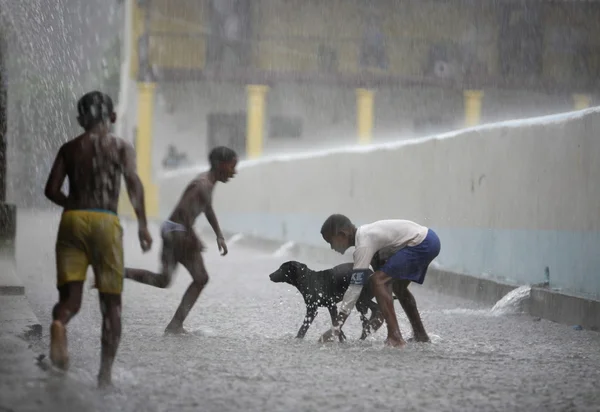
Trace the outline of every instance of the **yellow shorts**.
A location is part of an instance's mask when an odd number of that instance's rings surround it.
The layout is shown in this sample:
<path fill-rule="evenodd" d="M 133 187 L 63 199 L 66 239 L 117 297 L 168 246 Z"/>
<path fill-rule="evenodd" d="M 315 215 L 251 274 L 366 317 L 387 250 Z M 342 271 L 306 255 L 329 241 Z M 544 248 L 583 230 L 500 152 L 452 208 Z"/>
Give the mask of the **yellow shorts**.
<path fill-rule="evenodd" d="M 110 211 L 98 210 L 74 210 L 64 212 L 60 222 L 56 244 L 57 284 L 58 287 L 70 282 L 85 281 L 88 266 L 91 265 L 94 272 L 96 285 L 100 293 L 115 294 L 121 294 L 123 287 L 124 264 L 123 251 L 123 231 L 118 216 Z"/>

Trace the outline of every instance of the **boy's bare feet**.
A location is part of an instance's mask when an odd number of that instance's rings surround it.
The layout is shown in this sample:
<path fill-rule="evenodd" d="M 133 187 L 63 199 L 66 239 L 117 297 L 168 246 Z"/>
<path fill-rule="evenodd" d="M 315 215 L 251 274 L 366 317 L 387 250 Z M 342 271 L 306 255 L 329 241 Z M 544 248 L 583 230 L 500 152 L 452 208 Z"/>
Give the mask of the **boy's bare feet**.
<path fill-rule="evenodd" d="M 51 339 L 50 346 L 50 358 L 54 366 L 55 366 L 63 370 L 68 370 L 69 366 L 69 360 L 67 348 L 67 339 L 65 326 L 60 321 L 56 320 L 52 322 L 50 330 Z"/>
<path fill-rule="evenodd" d="M 107 388 L 112 386 L 111 372 L 107 372 L 105 373 L 101 372 L 98 376 L 98 388 L 102 389 Z"/>
<path fill-rule="evenodd" d="M 404 348 L 406 346 L 406 342 L 403 338 L 388 337 L 385 342 L 385 345 L 388 346 L 398 348 Z"/>

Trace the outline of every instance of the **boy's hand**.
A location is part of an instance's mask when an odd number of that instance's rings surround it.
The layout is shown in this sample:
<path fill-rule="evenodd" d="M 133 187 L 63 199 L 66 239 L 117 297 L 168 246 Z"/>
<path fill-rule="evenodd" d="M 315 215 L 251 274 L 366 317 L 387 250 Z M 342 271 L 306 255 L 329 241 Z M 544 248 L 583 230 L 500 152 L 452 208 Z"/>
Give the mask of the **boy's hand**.
<path fill-rule="evenodd" d="M 227 255 L 228 251 L 227 246 L 223 237 L 219 237 L 217 238 L 217 242 L 219 249 L 219 251 L 223 253 L 220 254 L 223 256 Z"/>
<path fill-rule="evenodd" d="M 146 226 L 143 227 L 140 227 L 138 231 L 138 235 L 140 243 L 141 248 L 143 252 L 146 252 L 150 250 L 153 242 L 153 240 Z"/>

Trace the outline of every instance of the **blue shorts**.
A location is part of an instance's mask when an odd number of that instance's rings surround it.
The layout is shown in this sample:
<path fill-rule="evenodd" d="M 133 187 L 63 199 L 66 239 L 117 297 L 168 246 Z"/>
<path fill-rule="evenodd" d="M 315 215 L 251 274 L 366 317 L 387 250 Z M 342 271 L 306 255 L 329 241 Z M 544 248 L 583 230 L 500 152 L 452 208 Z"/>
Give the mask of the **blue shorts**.
<path fill-rule="evenodd" d="M 380 270 L 394 279 L 398 279 L 409 280 L 419 284 L 423 284 L 429 264 L 439 255 L 441 246 L 440 241 L 437 235 L 432 229 L 428 229 L 428 232 L 425 238 L 419 245 L 406 247 L 398 251 L 387 260 Z"/>

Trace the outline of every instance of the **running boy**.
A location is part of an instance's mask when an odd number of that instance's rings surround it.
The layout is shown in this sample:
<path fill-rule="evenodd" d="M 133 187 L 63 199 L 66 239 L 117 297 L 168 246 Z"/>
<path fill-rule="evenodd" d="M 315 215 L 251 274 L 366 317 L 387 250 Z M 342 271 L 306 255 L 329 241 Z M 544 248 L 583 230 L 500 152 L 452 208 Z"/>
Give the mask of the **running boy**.
<path fill-rule="evenodd" d="M 338 334 L 349 314 L 354 307 L 364 285 L 371 280 L 374 294 L 384 316 L 388 330 L 387 344 L 391 346 L 402 347 L 406 344 L 401 334 L 394 310 L 391 289 L 398 298 L 412 326 L 414 339 L 421 342 L 428 342 L 429 338 L 422 323 L 414 297 L 408 289 L 410 282 L 423 283 L 429 265 L 440 253 L 440 240 L 433 230 L 408 220 L 383 220 L 357 227 L 345 215 L 335 214 L 327 218 L 321 229 L 321 234 L 332 249 L 342 254 L 351 246 L 356 246 L 353 256 L 354 264 L 354 273 L 341 305 L 337 321 L 330 330 L 322 334 L 321 341 L 328 341 Z M 373 260 L 381 262 L 374 274 L 369 266 L 377 253 L 379 258 Z"/>
<path fill-rule="evenodd" d="M 217 244 L 224 257 L 228 252 L 227 247 L 212 205 L 212 194 L 217 181 L 225 183 L 236 174 L 237 156 L 232 149 L 225 147 L 217 147 L 209 153 L 210 170 L 201 174 L 189 183 L 170 217 L 161 225 L 161 235 L 163 242 L 161 257 L 162 265 L 162 270 L 160 274 L 141 269 L 126 268 L 125 277 L 138 282 L 161 288 L 167 288 L 171 283 L 173 273 L 179 263 L 185 267 L 192 277 L 192 282 L 185 293 L 178 308 L 169 324 L 166 328 L 165 333 L 181 334 L 186 332 L 183 327 L 183 323 L 209 279 L 201 253 L 205 248 L 193 229 L 194 222 L 199 215 L 204 212 L 217 237 Z"/>
<path fill-rule="evenodd" d="M 56 242 L 57 283 L 59 294 L 59 301 L 53 309 L 51 329 L 50 358 L 54 365 L 65 370 L 69 367 L 67 345 L 66 324 L 77 314 L 81 305 L 83 285 L 89 264 L 93 268 L 103 318 L 101 363 L 98 379 L 99 386 L 110 385 L 112 365 L 119 345 L 121 330 L 121 296 L 123 284 L 123 259 L 122 230 L 117 213 L 121 179 L 123 174 L 129 196 L 138 220 L 140 245 L 143 251 L 149 250 L 152 242 L 147 226 L 144 204 L 144 190 L 136 171 L 135 151 L 130 144 L 110 134 L 110 124 L 117 121 L 111 98 L 103 93 L 94 91 L 84 95 L 78 102 L 78 121 L 84 130 L 83 134 L 64 144 L 59 150 L 49 175 L 45 189 L 45 196 L 63 209 Z M 66 196 L 61 189 L 66 176 L 69 183 L 69 192 Z"/>

